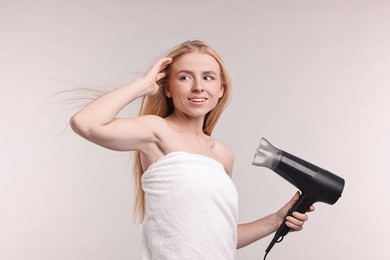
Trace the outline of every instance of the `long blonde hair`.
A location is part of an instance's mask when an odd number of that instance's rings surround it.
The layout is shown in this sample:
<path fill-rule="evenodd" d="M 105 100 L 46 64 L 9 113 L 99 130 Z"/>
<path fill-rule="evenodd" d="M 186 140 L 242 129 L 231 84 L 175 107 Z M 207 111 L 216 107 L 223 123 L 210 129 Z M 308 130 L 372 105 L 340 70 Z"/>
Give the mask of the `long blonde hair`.
<path fill-rule="evenodd" d="M 198 52 L 210 55 L 219 63 L 221 70 L 221 80 L 224 91 L 223 95 L 219 100 L 215 108 L 208 113 L 205 117 L 203 125 L 203 132 L 210 136 L 221 114 L 228 104 L 231 98 L 232 84 L 225 65 L 217 52 L 200 40 L 194 40 L 192 41 L 187 41 L 180 44 L 169 51 L 166 57 L 171 57 L 174 61 L 181 56 L 189 53 Z M 143 98 L 139 115 L 156 115 L 164 118 L 172 113 L 174 109 L 172 100 L 165 95 L 165 89 L 166 89 L 169 76 L 169 65 L 166 69 L 167 77 L 166 77 L 156 83 L 160 86 L 158 93 L 152 96 L 146 96 Z M 142 222 L 146 213 L 145 194 L 142 188 L 141 178 L 144 171 L 141 164 L 140 152 L 136 151 L 135 154 L 133 166 L 134 182 L 134 202 L 133 215 L 134 219 L 138 219 Z"/>

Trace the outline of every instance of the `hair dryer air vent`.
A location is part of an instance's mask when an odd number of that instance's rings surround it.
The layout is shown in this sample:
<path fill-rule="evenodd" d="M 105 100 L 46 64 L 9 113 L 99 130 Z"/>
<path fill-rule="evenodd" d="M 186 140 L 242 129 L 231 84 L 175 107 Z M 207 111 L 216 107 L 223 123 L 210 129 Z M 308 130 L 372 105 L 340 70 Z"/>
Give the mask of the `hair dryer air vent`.
<path fill-rule="evenodd" d="M 273 146 L 266 139 L 262 138 L 260 142 L 260 144 L 255 154 L 253 162 L 253 165 L 266 167 L 272 170 L 274 170 L 277 166 L 281 158 L 282 154 L 282 152 L 278 149 Z"/>

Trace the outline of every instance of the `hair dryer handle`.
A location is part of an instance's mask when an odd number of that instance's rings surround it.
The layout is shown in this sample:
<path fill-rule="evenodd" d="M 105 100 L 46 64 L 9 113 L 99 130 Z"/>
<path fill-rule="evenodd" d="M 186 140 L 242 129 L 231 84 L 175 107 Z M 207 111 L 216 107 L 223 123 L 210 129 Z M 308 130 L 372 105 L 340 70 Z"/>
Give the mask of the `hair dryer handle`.
<path fill-rule="evenodd" d="M 295 212 L 306 213 L 309 208 L 315 201 L 303 193 L 304 194 L 301 194 L 298 200 L 288 212 L 287 216 L 292 216 L 292 213 Z M 291 229 L 286 226 L 286 219 L 285 219 L 283 224 L 279 227 L 279 229 L 276 234 L 283 236 L 287 235 L 287 234 L 290 230 Z M 284 226 L 287 227 L 286 230 L 282 227 Z"/>
<path fill-rule="evenodd" d="M 291 216 L 293 212 L 298 211 L 296 212 L 305 213 L 315 201 L 311 198 L 305 194 L 301 194 L 298 200 L 288 212 L 287 216 Z M 273 239 L 266 250 L 267 253 L 271 250 L 274 244 L 281 241 L 285 235 L 287 235 L 290 230 L 291 230 L 286 224 L 286 217 L 283 222 L 275 234 L 275 235 Z"/>

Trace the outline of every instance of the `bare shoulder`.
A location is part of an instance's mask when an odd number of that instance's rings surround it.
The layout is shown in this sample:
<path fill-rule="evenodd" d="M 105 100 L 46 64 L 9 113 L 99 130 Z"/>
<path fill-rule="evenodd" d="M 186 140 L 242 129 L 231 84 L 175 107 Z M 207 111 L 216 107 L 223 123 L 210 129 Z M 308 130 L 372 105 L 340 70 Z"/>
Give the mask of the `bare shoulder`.
<path fill-rule="evenodd" d="M 142 125 L 145 131 L 153 133 L 154 136 L 158 136 L 162 134 L 168 130 L 168 126 L 166 122 L 162 117 L 155 115 L 142 115 L 144 116 L 139 116 L 132 119 Z"/>
<path fill-rule="evenodd" d="M 226 171 L 229 176 L 232 176 L 232 172 L 233 168 L 235 155 L 234 152 L 229 146 L 222 142 L 216 139 L 215 140 L 215 151 L 219 158 L 219 159 L 222 163 L 223 164 Z"/>
<path fill-rule="evenodd" d="M 162 137 L 169 135 L 170 133 L 170 129 L 168 126 L 167 122 L 162 117 L 155 115 L 144 115 L 131 119 L 138 122 L 138 124 L 142 125 L 141 130 L 142 131 L 144 131 L 145 135 L 148 135 L 148 133 L 151 135 L 150 140 L 154 143 L 159 142 L 163 139 L 165 139 Z M 162 144 L 158 144 L 159 147 Z"/>
<path fill-rule="evenodd" d="M 165 121 L 162 117 L 155 115 L 141 115 L 143 116 L 139 116 L 132 119 L 135 120 L 136 120 L 141 122 L 145 124 L 147 124 L 151 126 L 159 126 L 166 125 Z"/>

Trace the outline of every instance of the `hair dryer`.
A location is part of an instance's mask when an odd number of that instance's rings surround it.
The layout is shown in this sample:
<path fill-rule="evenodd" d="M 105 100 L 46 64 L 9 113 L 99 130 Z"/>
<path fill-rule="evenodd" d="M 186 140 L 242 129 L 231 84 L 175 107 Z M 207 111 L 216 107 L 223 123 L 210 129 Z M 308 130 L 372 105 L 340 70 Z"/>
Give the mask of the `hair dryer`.
<path fill-rule="evenodd" d="M 316 202 L 323 202 L 329 204 L 334 204 L 340 197 L 344 187 L 345 183 L 344 179 L 328 171 L 314 165 L 297 157 L 279 149 L 271 145 L 266 139 L 262 138 L 259 146 L 254 156 L 253 165 L 266 167 L 272 170 L 298 188 L 301 192 L 300 198 L 289 211 L 287 216 L 292 214 L 295 210 L 304 214 L 312 204 Z M 277 231 L 273 239 L 266 250 L 265 260 L 268 253 L 276 242 L 281 242 L 283 238 L 290 230 L 284 222 Z"/>

